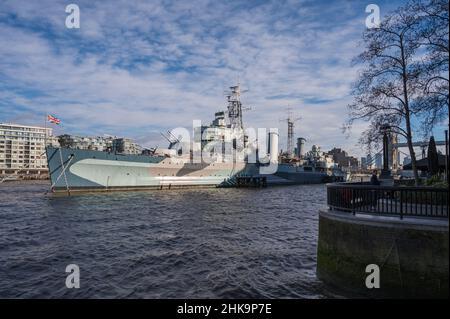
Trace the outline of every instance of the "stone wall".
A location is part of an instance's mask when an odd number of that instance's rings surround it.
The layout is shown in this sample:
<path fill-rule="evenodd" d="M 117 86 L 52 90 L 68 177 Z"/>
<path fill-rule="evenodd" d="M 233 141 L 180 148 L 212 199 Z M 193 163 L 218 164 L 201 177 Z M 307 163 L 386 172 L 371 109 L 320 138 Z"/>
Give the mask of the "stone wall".
<path fill-rule="evenodd" d="M 346 213 L 323 209 L 320 213 L 319 224 L 319 235 L 317 263 L 317 275 L 324 282 L 339 289 L 366 297 L 423 298 L 448 298 L 449 250 L 448 220 L 408 218 L 401 220 L 395 217 L 379 217 Z M 379 266 L 380 272 L 380 288 L 367 289 L 365 282 L 368 275 L 365 270 L 368 264 L 375 264 Z"/>

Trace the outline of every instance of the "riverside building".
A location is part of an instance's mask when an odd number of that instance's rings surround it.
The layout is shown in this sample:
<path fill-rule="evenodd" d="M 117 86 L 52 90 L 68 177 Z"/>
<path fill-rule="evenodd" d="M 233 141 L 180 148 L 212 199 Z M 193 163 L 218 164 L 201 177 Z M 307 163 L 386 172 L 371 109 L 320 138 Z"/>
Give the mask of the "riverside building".
<path fill-rule="evenodd" d="M 135 143 L 130 139 L 126 138 L 120 138 L 109 136 L 98 136 L 94 137 L 84 136 L 78 136 L 66 134 L 58 136 L 58 139 L 61 147 L 68 148 L 83 150 L 89 150 L 107 152 L 114 152 L 124 154 L 141 154 L 143 149 L 139 145 Z"/>
<path fill-rule="evenodd" d="M 45 152 L 45 144 L 58 146 L 58 142 L 56 138 L 52 136 L 52 129 L 43 127 L 4 123 L 0 123 L 0 175 L 33 175 L 48 174 L 47 163 Z"/>

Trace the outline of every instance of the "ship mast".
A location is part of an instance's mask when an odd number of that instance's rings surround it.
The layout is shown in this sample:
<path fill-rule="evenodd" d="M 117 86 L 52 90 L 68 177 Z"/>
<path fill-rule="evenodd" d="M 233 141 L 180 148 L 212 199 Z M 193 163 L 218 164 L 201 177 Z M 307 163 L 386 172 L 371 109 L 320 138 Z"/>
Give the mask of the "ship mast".
<path fill-rule="evenodd" d="M 240 100 L 241 91 L 239 82 L 238 85 L 229 87 L 231 91 L 227 92 L 228 109 L 228 113 L 230 124 L 231 129 L 239 129 L 243 130 L 242 110 L 243 112 L 242 104 Z"/>
<path fill-rule="evenodd" d="M 297 121 L 301 119 L 301 117 L 294 117 L 294 115 L 291 107 L 287 107 L 286 112 L 287 110 L 287 118 L 280 120 L 287 123 L 288 128 L 287 141 L 287 158 L 292 158 L 294 154 L 294 123 Z"/>

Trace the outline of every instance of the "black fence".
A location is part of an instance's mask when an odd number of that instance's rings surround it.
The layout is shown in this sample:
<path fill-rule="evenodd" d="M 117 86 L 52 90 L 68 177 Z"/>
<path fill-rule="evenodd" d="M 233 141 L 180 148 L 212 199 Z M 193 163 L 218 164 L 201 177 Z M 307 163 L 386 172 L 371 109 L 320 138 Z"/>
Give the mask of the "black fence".
<path fill-rule="evenodd" d="M 448 218 L 448 200 L 449 192 L 448 188 L 422 187 L 386 186 L 379 186 L 369 185 L 362 183 L 337 183 L 327 185 L 327 201 L 329 208 L 344 211 L 355 213 L 366 213 L 391 216 L 399 216 L 401 219 L 404 216 L 429 217 Z"/>

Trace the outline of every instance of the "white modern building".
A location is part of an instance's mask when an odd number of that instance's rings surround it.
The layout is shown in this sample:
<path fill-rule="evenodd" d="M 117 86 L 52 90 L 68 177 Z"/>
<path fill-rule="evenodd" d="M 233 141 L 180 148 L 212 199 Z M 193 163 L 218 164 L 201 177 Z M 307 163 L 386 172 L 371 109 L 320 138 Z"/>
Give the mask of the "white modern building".
<path fill-rule="evenodd" d="M 115 151 L 119 153 L 128 154 L 141 154 L 142 152 L 142 148 L 131 140 L 132 139 L 124 138 L 117 138 L 113 140 L 112 148 L 113 146 L 113 151 Z"/>
<path fill-rule="evenodd" d="M 45 152 L 45 143 L 57 146 L 57 139 L 52 136 L 52 129 L 48 128 L 5 123 L 0 123 L 0 175 L 17 174 L 38 174 L 47 173 L 47 164 Z"/>
<path fill-rule="evenodd" d="M 73 135 L 66 134 L 58 136 L 58 140 L 61 146 L 62 147 L 85 150 L 105 151 L 127 154 L 142 154 L 142 148 L 130 139 L 126 138 L 120 138 L 109 136 L 102 137 L 100 136 L 93 137 L 85 136 L 79 136 Z"/>
<path fill-rule="evenodd" d="M 111 151 L 113 146 L 114 137 L 102 137 L 98 136 L 96 137 L 80 136 L 65 134 L 57 137 L 62 147 L 66 147 L 69 148 L 89 150 L 102 151 Z"/>

